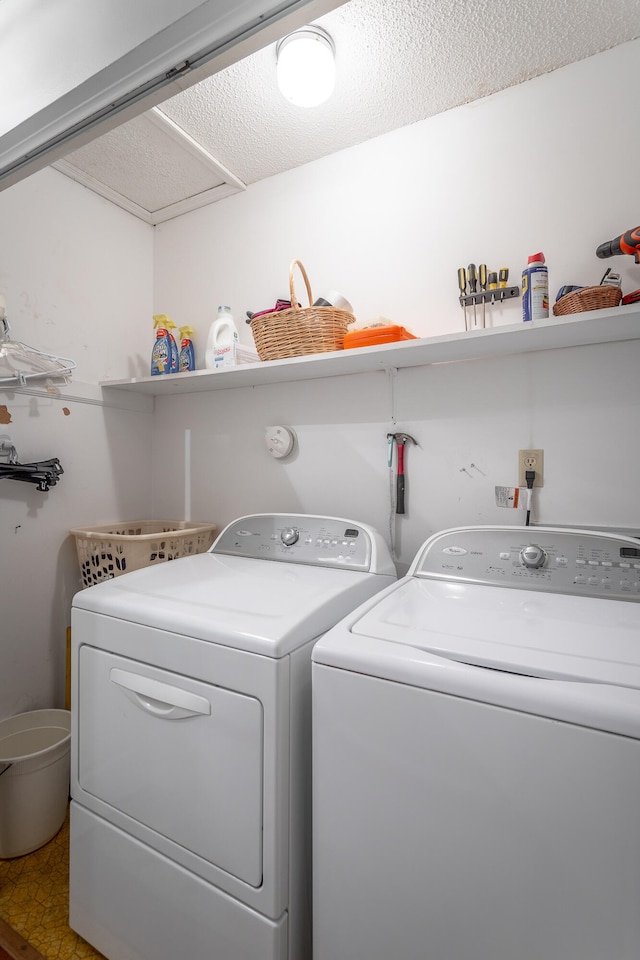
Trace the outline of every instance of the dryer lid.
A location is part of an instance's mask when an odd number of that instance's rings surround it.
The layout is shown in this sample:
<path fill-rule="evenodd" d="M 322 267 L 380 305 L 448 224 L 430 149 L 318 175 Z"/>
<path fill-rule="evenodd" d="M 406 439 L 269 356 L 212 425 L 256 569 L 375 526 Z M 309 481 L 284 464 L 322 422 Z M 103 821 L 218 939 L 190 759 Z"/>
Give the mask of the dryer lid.
<path fill-rule="evenodd" d="M 403 657 L 411 659 L 411 649 L 425 651 L 443 659 L 536 678 L 562 679 L 640 689 L 640 605 L 618 601 L 407 577 L 389 589 L 349 622 L 349 632 L 354 636 L 373 639 L 404 648 Z M 348 640 L 342 630 L 342 640 L 328 636 L 314 653 L 314 659 L 329 663 L 340 643 L 348 647 Z M 394 648 L 390 645 L 387 656 L 394 658 Z"/>
<path fill-rule="evenodd" d="M 318 637 L 365 600 L 393 581 L 393 577 L 354 570 L 261 560 L 206 553 L 141 569 L 79 592 L 73 599 L 73 607 L 163 630 L 277 658 Z"/>

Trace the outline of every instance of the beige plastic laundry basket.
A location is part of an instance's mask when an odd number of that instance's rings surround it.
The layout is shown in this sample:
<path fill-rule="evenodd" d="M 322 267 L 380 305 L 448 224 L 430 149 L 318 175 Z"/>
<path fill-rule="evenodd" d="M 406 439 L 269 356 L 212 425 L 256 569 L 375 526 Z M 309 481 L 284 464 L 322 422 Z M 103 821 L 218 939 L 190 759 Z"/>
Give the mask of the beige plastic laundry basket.
<path fill-rule="evenodd" d="M 206 552 L 213 542 L 217 527 L 213 524 L 168 520 L 164 521 L 129 521 L 101 526 L 75 528 L 71 532 L 75 537 L 83 589 L 143 567 L 187 556 Z"/>

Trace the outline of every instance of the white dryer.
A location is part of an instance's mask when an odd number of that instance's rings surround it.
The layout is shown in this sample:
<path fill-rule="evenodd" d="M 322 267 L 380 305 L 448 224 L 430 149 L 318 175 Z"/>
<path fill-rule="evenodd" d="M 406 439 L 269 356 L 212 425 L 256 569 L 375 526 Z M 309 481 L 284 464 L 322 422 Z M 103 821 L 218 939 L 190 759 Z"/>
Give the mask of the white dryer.
<path fill-rule="evenodd" d="M 208 553 L 137 571 L 77 593 L 72 610 L 72 739 L 70 889 L 70 926 L 111 960 L 212 960 L 307 960 L 310 956 L 311 651 L 314 641 L 350 610 L 395 580 L 395 569 L 386 545 L 374 530 L 362 524 L 337 518 L 279 514 L 241 517 L 222 532 Z"/>
<path fill-rule="evenodd" d="M 314 960 L 637 960 L 640 949 L 640 600 L 640 541 L 579 530 L 513 527 L 446 530 L 426 541 L 405 577 L 351 614 L 317 643 L 313 653 Z"/>

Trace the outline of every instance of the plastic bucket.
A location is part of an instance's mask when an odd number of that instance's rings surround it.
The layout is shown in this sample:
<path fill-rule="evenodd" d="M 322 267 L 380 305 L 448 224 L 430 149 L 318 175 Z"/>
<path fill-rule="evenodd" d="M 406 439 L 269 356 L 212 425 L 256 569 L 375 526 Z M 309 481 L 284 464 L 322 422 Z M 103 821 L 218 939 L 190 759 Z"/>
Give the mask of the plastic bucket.
<path fill-rule="evenodd" d="M 45 844 L 59 831 L 65 820 L 69 791 L 70 769 L 70 737 L 71 715 L 68 710 L 46 709 L 28 712 L 0 721 L 0 858 L 5 859 L 25 855 Z"/>

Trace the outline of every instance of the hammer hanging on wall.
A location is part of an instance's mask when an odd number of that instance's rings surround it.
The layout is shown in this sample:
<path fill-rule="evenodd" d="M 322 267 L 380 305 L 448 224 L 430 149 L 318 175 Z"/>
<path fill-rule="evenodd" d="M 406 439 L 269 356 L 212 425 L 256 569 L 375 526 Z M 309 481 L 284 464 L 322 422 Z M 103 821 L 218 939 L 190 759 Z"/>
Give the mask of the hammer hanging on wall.
<path fill-rule="evenodd" d="M 408 442 L 418 445 L 416 440 L 408 434 L 399 432 L 400 433 L 388 433 L 387 437 L 390 447 L 395 442 L 397 455 L 396 501 L 396 506 L 395 510 L 396 514 L 405 514 L 405 480 L 404 457 L 404 446 Z"/>

